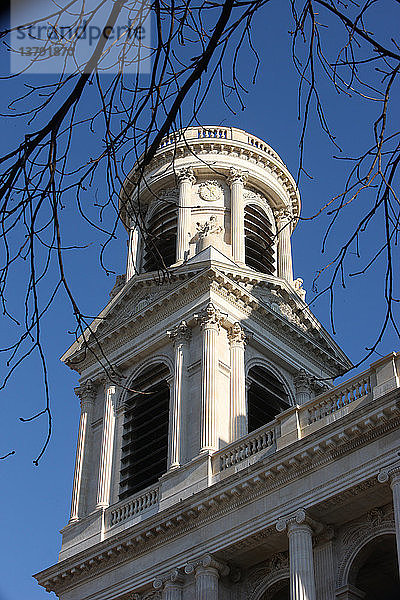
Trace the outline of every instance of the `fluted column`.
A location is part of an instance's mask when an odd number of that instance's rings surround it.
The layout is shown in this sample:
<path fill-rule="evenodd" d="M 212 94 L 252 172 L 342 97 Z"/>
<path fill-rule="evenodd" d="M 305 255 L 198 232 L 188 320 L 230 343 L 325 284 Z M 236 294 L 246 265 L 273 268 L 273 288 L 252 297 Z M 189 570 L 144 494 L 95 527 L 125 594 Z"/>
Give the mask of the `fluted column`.
<path fill-rule="evenodd" d="M 303 509 L 299 509 L 296 513 L 279 519 L 276 525 L 276 529 L 280 532 L 286 530 L 289 540 L 290 580 L 290 596 L 291 600 L 316 600 L 315 581 L 314 572 L 312 538 L 313 533 L 312 522 L 307 516 Z"/>
<path fill-rule="evenodd" d="M 240 323 L 236 322 L 230 330 L 228 334 L 228 338 L 230 346 L 230 364 L 231 368 L 230 379 L 230 413 L 231 435 L 230 442 L 234 441 L 242 437 L 248 433 L 246 401 L 245 370 L 245 365 L 244 358 L 246 337 Z"/>
<path fill-rule="evenodd" d="M 231 195 L 231 239 L 233 260 L 237 263 L 245 264 L 245 245 L 244 222 L 244 206 L 243 189 L 248 177 L 248 173 L 237 168 L 231 167 L 228 179 L 228 184 L 230 185 Z"/>
<path fill-rule="evenodd" d="M 185 571 L 188 575 L 194 573 L 196 588 L 196 600 L 218 600 L 218 593 L 219 579 L 220 575 L 227 575 L 229 572 L 229 567 L 223 563 L 216 561 L 211 555 L 207 555 L 202 559 L 195 563 L 190 563 L 185 567 Z"/>
<path fill-rule="evenodd" d="M 181 455 L 182 423 L 182 406 L 185 392 L 186 374 L 186 357 L 191 336 L 191 329 L 184 320 L 172 330 L 167 332 L 168 336 L 173 340 L 175 351 L 174 378 L 171 411 L 169 451 L 169 469 L 180 467 Z"/>
<path fill-rule="evenodd" d="M 292 263 L 291 240 L 291 226 L 292 214 L 289 209 L 285 208 L 276 212 L 275 216 L 277 221 L 278 241 L 278 276 L 281 278 L 286 280 L 289 284 L 293 285 L 293 270 Z"/>
<path fill-rule="evenodd" d="M 182 600 L 182 584 L 184 580 L 183 574 L 178 569 L 174 569 L 171 573 L 164 577 L 158 578 L 154 581 L 153 585 L 154 589 L 162 591 L 162 600 Z"/>
<path fill-rule="evenodd" d="M 314 541 L 314 562 L 315 578 L 316 592 L 318 600 L 333 600 L 335 597 L 335 590 L 336 586 L 335 577 L 335 565 L 333 545 L 334 531 L 330 526 Z"/>
<path fill-rule="evenodd" d="M 294 382 L 296 393 L 296 403 L 300 405 L 304 404 L 311 399 L 312 387 L 313 378 L 303 369 L 300 369 L 297 373 L 294 378 Z"/>
<path fill-rule="evenodd" d="M 177 222 L 176 263 L 182 263 L 186 258 L 189 247 L 191 224 L 191 209 L 192 187 L 196 180 L 191 166 L 180 170 L 177 175 L 179 186 L 178 215 Z"/>
<path fill-rule="evenodd" d="M 400 576 L 400 461 L 398 460 L 393 463 L 379 472 L 378 479 L 381 483 L 389 482 L 392 491 L 396 538 L 397 553 L 399 574 Z"/>
<path fill-rule="evenodd" d="M 126 281 L 129 281 L 138 271 L 138 256 L 140 237 L 140 229 L 138 224 L 136 223 L 130 230 L 129 236 L 128 249 L 127 267 L 126 276 Z"/>
<path fill-rule="evenodd" d="M 83 478 L 83 469 L 85 452 L 89 442 L 91 417 L 95 394 L 95 386 L 91 380 L 88 380 L 75 390 L 76 395 L 80 398 L 81 412 L 78 435 L 74 475 L 72 495 L 71 505 L 70 522 L 78 521 L 79 516 L 79 508 Z"/>
<path fill-rule="evenodd" d="M 110 492 L 112 469 L 113 448 L 114 442 L 115 416 L 115 408 L 116 385 L 106 380 L 105 385 L 105 399 L 103 421 L 102 437 L 97 491 L 96 508 L 105 508 L 109 506 L 110 500 Z"/>
<path fill-rule="evenodd" d="M 209 450 L 217 450 L 218 444 L 216 433 L 216 406 L 218 365 L 217 340 L 221 325 L 226 315 L 221 314 L 219 310 L 210 302 L 207 307 L 196 317 L 203 333 L 202 348 L 202 378 L 201 401 L 201 431 L 200 452 L 205 452 Z"/>

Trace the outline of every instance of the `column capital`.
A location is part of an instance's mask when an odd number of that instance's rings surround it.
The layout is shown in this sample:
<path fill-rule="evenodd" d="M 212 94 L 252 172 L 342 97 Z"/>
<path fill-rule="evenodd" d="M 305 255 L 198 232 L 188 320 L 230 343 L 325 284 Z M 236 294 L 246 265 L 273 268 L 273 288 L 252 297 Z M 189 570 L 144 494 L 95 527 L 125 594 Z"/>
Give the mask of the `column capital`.
<path fill-rule="evenodd" d="M 229 172 L 229 176 L 227 177 L 227 181 L 230 186 L 234 183 L 242 183 L 243 185 L 247 182 L 248 176 L 248 171 L 245 171 L 241 169 L 233 167 L 231 167 Z"/>
<path fill-rule="evenodd" d="M 278 532 L 282 532 L 286 530 L 289 533 L 294 530 L 302 528 L 308 528 L 312 532 L 319 534 L 323 528 L 322 524 L 318 523 L 308 516 L 304 509 L 301 508 L 296 511 L 284 517 L 279 518 L 276 524 L 276 528 Z"/>
<path fill-rule="evenodd" d="M 192 335 L 192 331 L 190 327 L 186 321 L 182 320 L 181 322 L 172 329 L 167 331 L 168 337 L 173 341 L 174 345 L 181 343 L 186 343 L 190 341 Z"/>
<path fill-rule="evenodd" d="M 239 346 L 244 347 L 246 343 L 247 339 L 246 334 L 244 330 L 241 326 L 239 322 L 235 322 L 231 328 L 229 329 L 228 336 L 229 343 L 231 347 L 236 345 Z"/>
<path fill-rule="evenodd" d="M 206 555 L 196 561 L 192 561 L 188 563 L 185 567 L 185 574 L 191 574 L 195 573 L 199 570 L 205 569 L 216 570 L 220 576 L 225 576 L 229 574 L 230 570 L 229 566 L 227 564 L 217 560 L 210 554 L 206 554 Z"/>
<path fill-rule="evenodd" d="M 73 388 L 76 395 L 80 400 L 81 406 L 81 410 L 85 406 L 89 404 L 93 404 L 95 399 L 96 391 L 96 386 L 94 382 L 90 379 L 89 379 L 81 383 L 80 387 Z"/>
<path fill-rule="evenodd" d="M 274 215 L 277 221 L 281 223 L 283 225 L 293 219 L 293 214 L 292 207 L 290 206 L 287 206 L 274 210 Z"/>
<path fill-rule="evenodd" d="M 194 316 L 196 320 L 202 329 L 213 327 L 219 331 L 221 326 L 227 317 L 227 313 L 222 313 L 216 308 L 214 304 L 210 302 L 204 310 Z"/>
<path fill-rule="evenodd" d="M 396 459 L 390 464 L 380 470 L 377 478 L 380 483 L 384 483 L 388 482 L 391 484 L 400 482 L 400 458 Z"/>
<path fill-rule="evenodd" d="M 196 178 L 194 174 L 193 168 L 189 166 L 190 167 L 185 167 L 178 170 L 176 175 L 178 180 L 179 185 L 180 184 L 186 182 L 191 183 L 192 185 L 196 182 Z"/>
<path fill-rule="evenodd" d="M 314 381 L 314 377 L 305 371 L 302 367 L 295 375 L 293 379 L 294 385 L 297 393 L 306 391 L 310 390 Z"/>
<path fill-rule="evenodd" d="M 184 583 L 184 575 L 181 569 L 175 568 L 170 572 L 160 576 L 155 579 L 153 583 L 153 588 L 157 590 L 163 589 L 166 584 L 171 583 L 177 585 Z"/>

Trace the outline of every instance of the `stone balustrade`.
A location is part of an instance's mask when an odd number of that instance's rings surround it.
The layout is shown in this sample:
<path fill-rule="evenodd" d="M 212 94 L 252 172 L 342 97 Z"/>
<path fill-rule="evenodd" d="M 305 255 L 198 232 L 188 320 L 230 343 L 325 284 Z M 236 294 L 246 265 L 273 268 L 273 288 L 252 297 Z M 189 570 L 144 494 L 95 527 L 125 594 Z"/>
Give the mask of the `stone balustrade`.
<path fill-rule="evenodd" d="M 371 393 L 371 375 L 369 370 L 345 382 L 341 385 L 317 397 L 307 409 L 307 424 L 313 423 L 332 413 L 333 413 L 354 401 L 360 398 L 367 396 Z"/>
<path fill-rule="evenodd" d="M 251 433 L 232 444 L 217 452 L 213 456 L 214 472 L 222 471 L 234 465 L 238 464 L 260 452 L 266 450 L 275 446 L 275 433 L 276 421 L 272 422 Z"/>
<path fill-rule="evenodd" d="M 153 506 L 157 505 L 159 501 L 159 484 L 152 486 L 125 501 L 123 501 L 111 507 L 108 511 L 108 527 L 112 527 L 132 518 Z"/>
<path fill-rule="evenodd" d="M 220 140 L 230 140 L 244 143 L 269 155 L 283 164 L 282 160 L 276 152 L 271 147 L 258 137 L 249 135 L 239 129 L 228 127 L 189 127 L 189 128 L 172 133 L 164 137 L 161 141 L 159 149 L 165 148 L 171 145 L 174 145 L 185 140 L 190 140 L 194 139 L 203 140 L 209 139 Z"/>

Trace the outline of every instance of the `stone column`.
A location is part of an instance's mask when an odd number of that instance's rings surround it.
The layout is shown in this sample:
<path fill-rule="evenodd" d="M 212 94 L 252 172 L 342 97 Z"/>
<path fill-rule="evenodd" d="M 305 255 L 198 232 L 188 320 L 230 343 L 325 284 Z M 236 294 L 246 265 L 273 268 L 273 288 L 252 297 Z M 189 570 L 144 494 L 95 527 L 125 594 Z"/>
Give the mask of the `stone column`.
<path fill-rule="evenodd" d="M 197 563 L 190 563 L 185 567 L 185 571 L 188 575 L 194 573 L 195 577 L 196 591 L 196 600 L 218 600 L 218 587 L 220 574 L 226 576 L 229 572 L 229 567 L 221 562 L 217 561 L 210 555 L 207 555 Z"/>
<path fill-rule="evenodd" d="M 137 221 L 130 230 L 129 236 L 128 249 L 127 267 L 126 276 L 126 281 L 129 281 L 138 271 L 138 255 L 140 239 L 140 229 Z"/>
<path fill-rule="evenodd" d="M 333 600 L 335 597 L 336 582 L 335 581 L 335 556 L 333 548 L 334 531 L 332 527 L 328 527 L 314 541 L 314 562 L 315 578 L 316 592 L 318 600 Z"/>
<path fill-rule="evenodd" d="M 276 529 L 280 532 L 286 530 L 289 540 L 290 580 L 290 596 L 291 600 L 316 600 L 312 541 L 313 529 L 311 525 L 313 521 L 307 517 L 306 513 L 302 508 L 291 515 L 279 519 L 276 525 Z"/>
<path fill-rule="evenodd" d="M 233 260 L 237 263 L 245 264 L 245 244 L 244 221 L 244 206 L 243 189 L 248 177 L 247 172 L 231 167 L 228 182 L 231 192 L 231 239 Z"/>
<path fill-rule="evenodd" d="M 221 314 L 219 310 L 210 302 L 206 308 L 196 318 L 200 326 L 203 333 L 202 348 L 202 370 L 201 407 L 201 429 L 200 452 L 206 452 L 210 450 L 217 450 L 218 444 L 216 433 L 216 406 L 218 365 L 217 340 L 221 325 L 226 315 Z"/>
<path fill-rule="evenodd" d="M 382 483 L 389 482 L 392 490 L 393 500 L 393 504 L 395 524 L 396 540 L 399 574 L 400 576 L 400 460 L 397 460 L 390 465 L 382 469 L 381 470 L 378 475 L 378 480 Z"/>
<path fill-rule="evenodd" d="M 313 378 L 303 369 L 300 369 L 297 373 L 294 378 L 294 382 L 296 393 L 296 403 L 300 405 L 304 404 L 311 399 L 312 385 Z"/>
<path fill-rule="evenodd" d="M 116 385 L 109 381 L 105 381 L 105 399 L 103 421 L 102 437 L 97 492 L 96 509 L 105 508 L 109 506 L 110 500 L 110 493 L 112 469 L 112 464 L 114 440 L 115 418 L 115 408 Z"/>
<path fill-rule="evenodd" d="M 154 581 L 153 586 L 155 590 L 161 590 L 162 594 L 162 600 L 182 600 L 182 585 L 184 578 L 182 574 L 178 569 L 174 569 L 171 573 L 164 577 L 158 578 Z"/>
<path fill-rule="evenodd" d="M 230 346 L 230 364 L 231 368 L 230 379 L 230 412 L 231 434 L 230 441 L 232 442 L 242 437 L 248 433 L 247 411 L 246 402 L 245 367 L 244 358 L 246 337 L 240 323 L 236 322 L 230 330 L 228 334 L 228 338 Z"/>
<path fill-rule="evenodd" d="M 73 485 L 71 507 L 70 522 L 78 521 L 79 516 L 79 509 L 83 479 L 83 474 L 84 458 L 90 439 L 90 434 L 91 418 L 95 394 L 95 386 L 90 379 L 74 390 L 76 394 L 80 399 L 81 408 L 81 412 L 78 435 Z"/>
<path fill-rule="evenodd" d="M 182 407 L 184 399 L 186 378 L 186 366 L 188 347 L 191 336 L 191 329 L 184 320 L 172 330 L 167 332 L 168 336 L 173 340 L 175 350 L 174 381 L 172 399 L 170 423 L 169 458 L 169 469 L 173 469 L 180 466 L 181 456 L 182 423 Z"/>
<path fill-rule="evenodd" d="M 293 270 L 292 263 L 291 240 L 291 229 L 292 211 L 287 208 L 275 212 L 278 240 L 278 277 L 286 280 L 291 285 L 293 285 Z"/>
<path fill-rule="evenodd" d="M 177 175 L 179 186 L 178 215 L 177 222 L 176 263 L 182 263 L 186 259 L 189 248 L 190 233 L 191 227 L 191 215 L 192 193 L 192 187 L 196 180 L 191 166 L 180 170 Z"/>

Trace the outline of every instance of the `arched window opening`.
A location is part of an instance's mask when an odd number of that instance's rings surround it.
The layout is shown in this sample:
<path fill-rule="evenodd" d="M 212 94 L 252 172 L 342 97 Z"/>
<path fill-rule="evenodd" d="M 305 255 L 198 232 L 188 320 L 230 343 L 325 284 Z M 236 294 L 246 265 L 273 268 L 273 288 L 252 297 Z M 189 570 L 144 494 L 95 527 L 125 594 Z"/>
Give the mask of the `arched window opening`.
<path fill-rule="evenodd" d="M 274 259 L 274 238 L 270 221 L 262 209 L 255 205 L 247 205 L 245 208 L 244 225 L 245 233 L 245 259 L 246 265 L 260 272 L 268 274 L 274 274 L 275 270 Z"/>
<path fill-rule="evenodd" d="M 175 262 L 176 250 L 177 224 L 177 208 L 175 204 L 161 204 L 155 211 L 150 218 L 146 228 L 143 267 L 144 272 L 154 271 L 171 265 Z"/>
<path fill-rule="evenodd" d="M 276 376 L 265 368 L 260 366 L 255 366 L 250 369 L 248 376 L 247 408 L 248 410 L 248 431 L 251 432 L 271 421 L 281 412 L 287 409 L 290 405 L 288 396 L 282 383 L 278 380 Z"/>
<path fill-rule="evenodd" d="M 282 579 L 270 587 L 262 596 L 259 600 L 290 600 L 290 586 L 289 579 Z"/>
<path fill-rule="evenodd" d="M 362 549 L 355 559 L 350 569 L 349 578 L 349 582 L 358 589 L 365 593 L 365 600 L 397 600 L 400 595 L 400 584 L 398 572 L 396 545 L 395 535 L 385 535 L 374 539 Z"/>
<path fill-rule="evenodd" d="M 169 404 L 169 388 L 166 379 L 169 375 L 169 370 L 163 363 L 157 363 L 148 368 L 135 379 L 130 386 L 135 392 L 127 399 L 123 434 L 119 499 L 121 500 L 157 482 L 159 478 L 167 469 L 168 446 Z"/>

